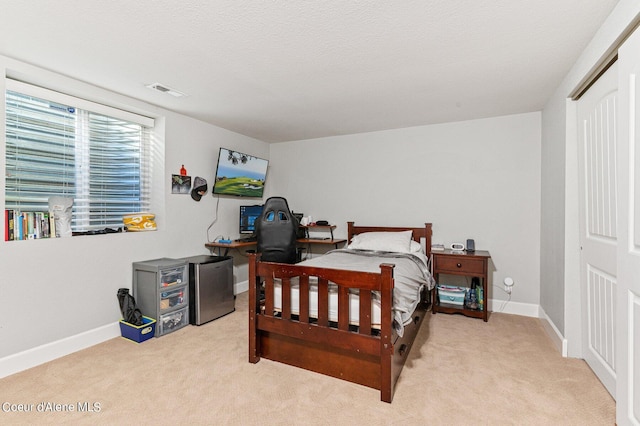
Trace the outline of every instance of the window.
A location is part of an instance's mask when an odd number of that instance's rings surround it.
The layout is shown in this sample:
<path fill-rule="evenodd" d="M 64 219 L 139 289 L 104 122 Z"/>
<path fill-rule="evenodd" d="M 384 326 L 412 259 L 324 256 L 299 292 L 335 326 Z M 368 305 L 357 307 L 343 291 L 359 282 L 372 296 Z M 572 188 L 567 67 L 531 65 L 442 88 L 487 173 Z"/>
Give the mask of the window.
<path fill-rule="evenodd" d="M 8 80 L 6 96 L 6 149 L 5 208 L 22 212 L 49 212 L 48 201 L 51 196 L 73 197 L 72 222 L 71 227 L 75 233 L 123 227 L 122 217 L 127 213 L 149 211 L 151 190 L 150 186 L 151 134 L 153 120 L 142 116 L 15 81 Z"/>

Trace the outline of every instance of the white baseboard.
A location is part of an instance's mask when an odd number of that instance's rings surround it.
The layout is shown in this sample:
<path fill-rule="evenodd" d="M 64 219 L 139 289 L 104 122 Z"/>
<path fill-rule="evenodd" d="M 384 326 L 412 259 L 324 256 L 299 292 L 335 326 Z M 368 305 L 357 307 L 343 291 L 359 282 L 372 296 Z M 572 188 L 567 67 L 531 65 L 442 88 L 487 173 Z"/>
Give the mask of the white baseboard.
<path fill-rule="evenodd" d="M 539 313 L 540 309 L 539 305 L 494 299 L 488 299 L 488 305 L 489 311 L 492 312 L 505 313 L 537 318 L 541 317 Z"/>
<path fill-rule="evenodd" d="M 540 310 L 541 314 L 540 317 L 543 327 L 553 342 L 554 345 L 562 355 L 564 357 L 568 357 L 568 344 L 567 339 L 564 338 L 557 328 L 553 322 L 548 316 L 541 306 Z"/>
<path fill-rule="evenodd" d="M 234 293 L 235 295 L 248 291 L 249 287 L 248 284 L 248 280 L 245 280 L 245 281 L 234 284 Z"/>
<path fill-rule="evenodd" d="M 53 360 L 111 339 L 121 335 L 119 324 L 120 323 L 116 322 L 72 336 L 18 353 L 5 357 L 0 359 L 0 378 L 2 378 Z"/>

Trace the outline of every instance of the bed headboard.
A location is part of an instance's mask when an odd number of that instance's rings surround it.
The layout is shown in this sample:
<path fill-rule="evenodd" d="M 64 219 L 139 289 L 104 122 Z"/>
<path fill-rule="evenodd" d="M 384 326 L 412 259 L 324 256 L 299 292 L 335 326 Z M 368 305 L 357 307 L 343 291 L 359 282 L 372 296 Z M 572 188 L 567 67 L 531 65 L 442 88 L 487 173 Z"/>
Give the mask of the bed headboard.
<path fill-rule="evenodd" d="M 348 233 L 347 237 L 349 242 L 354 235 L 367 232 L 398 232 L 410 230 L 413 231 L 413 239 L 420 243 L 422 238 L 425 238 L 425 249 L 427 258 L 429 258 L 431 254 L 432 234 L 432 223 L 425 223 L 424 227 L 420 228 L 412 227 L 384 227 L 362 226 L 358 226 L 354 225 L 354 222 L 347 222 L 348 226 Z"/>

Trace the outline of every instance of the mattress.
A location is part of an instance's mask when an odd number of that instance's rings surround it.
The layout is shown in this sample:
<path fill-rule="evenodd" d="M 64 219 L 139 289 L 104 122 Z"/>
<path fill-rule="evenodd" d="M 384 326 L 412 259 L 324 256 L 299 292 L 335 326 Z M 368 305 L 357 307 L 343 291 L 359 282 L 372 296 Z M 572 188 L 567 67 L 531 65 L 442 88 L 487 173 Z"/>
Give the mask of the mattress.
<path fill-rule="evenodd" d="M 337 309 L 338 303 L 337 285 L 330 283 L 329 290 L 329 321 L 338 322 L 338 313 Z M 357 291 L 351 291 L 349 296 L 350 316 L 349 323 L 355 326 L 359 326 L 359 296 Z M 309 312 L 310 318 L 318 318 L 318 302 L 317 285 L 316 281 L 310 278 Z M 372 299 L 372 328 L 379 329 L 381 322 L 380 300 L 374 296 Z M 299 288 L 297 282 L 292 281 L 291 292 L 292 314 L 299 315 Z M 274 309 L 279 312 L 281 311 L 282 289 L 279 280 L 274 283 Z"/>
<path fill-rule="evenodd" d="M 400 253 L 363 250 L 340 249 L 331 251 L 322 256 L 299 263 L 298 265 L 379 273 L 381 263 L 390 263 L 395 264 L 394 273 L 395 284 L 393 298 L 393 309 L 394 327 L 401 337 L 403 333 L 404 325 L 412 321 L 412 314 L 419 303 L 421 292 L 426 287 L 429 291 L 434 287 L 435 281 L 430 273 L 428 260 L 423 253 Z M 337 322 L 338 316 L 338 300 L 337 285 L 330 283 L 329 290 L 329 320 Z M 350 314 L 350 325 L 359 326 L 359 296 L 357 290 L 352 290 L 349 298 Z M 317 282 L 311 276 L 309 290 L 309 310 L 311 318 L 317 318 L 318 308 Z M 380 295 L 374 292 L 372 299 L 372 327 L 379 329 L 381 320 Z M 295 315 L 299 314 L 299 288 L 297 280 L 293 279 L 291 283 L 291 312 Z M 274 309 L 279 312 L 282 307 L 282 288 L 280 283 L 277 279 L 274 284 Z"/>

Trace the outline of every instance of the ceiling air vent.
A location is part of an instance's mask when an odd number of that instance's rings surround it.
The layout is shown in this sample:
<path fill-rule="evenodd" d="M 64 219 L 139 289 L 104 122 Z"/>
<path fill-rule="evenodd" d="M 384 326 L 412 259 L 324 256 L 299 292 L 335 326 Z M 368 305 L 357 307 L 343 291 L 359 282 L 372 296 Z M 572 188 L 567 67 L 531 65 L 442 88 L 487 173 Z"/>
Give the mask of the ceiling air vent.
<path fill-rule="evenodd" d="M 175 97 L 182 97 L 186 96 L 186 94 L 159 83 L 155 83 L 151 84 L 146 86 L 146 87 L 157 91 L 171 95 Z"/>

